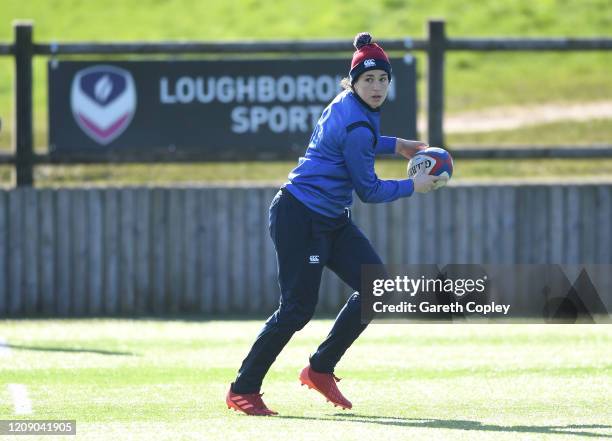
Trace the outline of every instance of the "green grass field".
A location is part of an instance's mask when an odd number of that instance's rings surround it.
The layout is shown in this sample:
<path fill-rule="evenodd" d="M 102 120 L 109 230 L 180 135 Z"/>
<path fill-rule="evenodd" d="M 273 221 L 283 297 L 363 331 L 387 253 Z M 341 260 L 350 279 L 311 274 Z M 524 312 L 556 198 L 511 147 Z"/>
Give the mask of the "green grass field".
<path fill-rule="evenodd" d="M 230 162 L 187 165 L 160 165 L 154 164 L 130 165 L 39 166 L 35 168 L 34 178 L 37 186 L 43 187 L 97 185 L 171 185 L 220 183 L 246 185 L 250 184 L 278 186 L 286 181 L 288 173 L 296 166 L 296 161 L 268 162 Z M 592 180 L 596 182 L 609 181 L 612 174 L 612 159 L 543 159 L 539 160 L 456 160 L 453 178 L 451 185 L 459 182 L 497 179 L 517 182 L 526 181 L 551 181 Z M 406 160 L 379 160 L 376 164 L 376 171 L 382 179 L 402 179 L 406 177 Z M 7 187 L 11 185 L 12 168 L 8 166 L 0 166 L 0 187 Z"/>
<path fill-rule="evenodd" d="M 314 320 L 292 340 L 274 364 L 264 384 L 265 400 L 281 416 L 265 418 L 248 417 L 228 410 L 223 402 L 227 387 L 261 325 L 261 321 L 233 321 L 29 320 L 0 322 L 0 334 L 10 349 L 0 357 L 0 419 L 15 419 L 7 384 L 23 384 L 27 389 L 33 412 L 18 418 L 77 419 L 77 439 L 96 440 L 124 439 L 139 440 L 230 440 L 247 439 L 270 440 L 344 440 L 385 439 L 418 440 L 545 440 L 612 439 L 612 357 L 612 327 L 601 325 L 464 325 L 455 324 L 371 325 L 343 359 L 336 372 L 343 379 L 339 386 L 355 406 L 351 411 L 338 411 L 315 392 L 299 386 L 297 376 L 310 354 L 329 331 L 330 320 Z"/>
<path fill-rule="evenodd" d="M 43 166 L 35 168 L 35 181 L 38 186 L 125 184 L 130 185 L 162 185 L 182 183 L 203 183 L 218 182 L 235 183 L 256 182 L 277 185 L 285 181 L 290 170 L 296 165 L 295 161 L 274 162 L 230 162 L 199 164 L 169 165 L 146 164 L 142 165 L 105 165 Z M 605 179 L 612 176 L 612 159 L 557 159 L 547 160 L 456 160 L 453 180 L 476 179 L 566 179 L 570 178 Z M 448 145 L 525 145 L 529 144 L 566 145 L 573 139 L 602 144 L 609 143 L 612 138 L 612 125 L 606 120 L 594 120 L 589 122 L 544 124 L 520 129 L 480 133 L 452 134 L 448 136 Z M 406 161 L 377 160 L 375 167 L 379 176 L 386 179 L 404 178 Z M 9 186 L 11 181 L 11 166 L 0 166 L 0 186 Z M 0 145 L 10 142 L 8 133 L 0 133 Z M 42 142 L 42 135 L 37 139 Z"/>

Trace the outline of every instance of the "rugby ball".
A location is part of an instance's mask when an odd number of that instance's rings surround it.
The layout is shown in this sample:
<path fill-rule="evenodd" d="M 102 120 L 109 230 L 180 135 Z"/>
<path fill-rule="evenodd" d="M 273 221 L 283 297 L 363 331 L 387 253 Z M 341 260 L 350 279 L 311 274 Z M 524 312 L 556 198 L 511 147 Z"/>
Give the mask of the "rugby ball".
<path fill-rule="evenodd" d="M 451 178 L 453 171 L 453 161 L 451 155 L 444 149 L 437 147 L 429 147 L 424 150 L 420 151 L 413 156 L 409 162 L 407 169 L 409 179 L 423 174 L 436 175 L 444 178 L 436 183 L 434 187 L 436 189 L 445 186 Z"/>

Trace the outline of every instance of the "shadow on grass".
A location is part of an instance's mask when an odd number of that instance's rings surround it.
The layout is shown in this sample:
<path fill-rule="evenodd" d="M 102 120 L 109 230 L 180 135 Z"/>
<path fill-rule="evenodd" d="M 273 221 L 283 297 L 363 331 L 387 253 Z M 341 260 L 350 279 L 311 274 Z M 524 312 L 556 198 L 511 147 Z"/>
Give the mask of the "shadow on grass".
<path fill-rule="evenodd" d="M 12 344 L 6 344 L 2 346 L 4 347 L 16 350 L 38 351 L 49 352 L 56 352 L 79 353 L 87 353 L 105 355 L 132 356 L 137 355 L 131 352 L 112 351 L 95 349 L 79 348 L 46 347 L 29 346 Z"/>
<path fill-rule="evenodd" d="M 63 322 L 67 324 L 82 321 L 109 321 L 142 322 L 152 321 L 156 322 L 179 323 L 201 323 L 231 321 L 258 321 L 262 324 L 269 318 L 270 314 L 274 312 L 276 306 L 264 312 L 252 313 L 236 313 L 192 314 L 187 313 L 175 314 L 166 314 L 135 316 L 129 315 L 119 315 L 99 316 L 89 315 L 65 317 L 59 317 L 55 315 L 46 316 L 42 315 L 25 315 L 21 316 L 17 315 L 10 315 L 12 317 L 0 316 L 0 319 L 9 319 L 16 322 L 23 321 L 30 321 L 35 320 L 41 322 L 47 321 L 58 322 Z M 333 312 L 327 313 L 317 312 L 312 320 L 334 320 L 337 314 Z"/>
<path fill-rule="evenodd" d="M 444 429 L 450 429 L 470 431 L 504 432 L 554 434 L 582 436 L 582 437 L 603 438 L 612 439 L 612 435 L 604 434 L 589 431 L 586 429 L 612 429 L 612 426 L 599 424 L 587 425 L 550 426 L 524 425 L 506 426 L 491 424 L 484 424 L 478 421 L 462 420 L 451 420 L 424 418 L 404 418 L 380 416 L 373 416 L 348 413 L 337 413 L 327 417 L 278 416 L 274 418 L 306 420 L 339 421 L 344 421 L 405 427 Z"/>

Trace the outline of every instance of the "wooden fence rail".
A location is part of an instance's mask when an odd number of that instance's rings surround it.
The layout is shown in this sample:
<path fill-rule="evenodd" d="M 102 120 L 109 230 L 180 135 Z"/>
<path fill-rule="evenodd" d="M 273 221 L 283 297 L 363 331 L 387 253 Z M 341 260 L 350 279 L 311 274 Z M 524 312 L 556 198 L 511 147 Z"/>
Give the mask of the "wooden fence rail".
<path fill-rule="evenodd" d="M 0 191 L 0 317 L 35 316 L 137 316 L 174 314 L 272 312 L 278 300 L 275 253 L 268 232 L 268 206 L 277 188 L 194 187 L 190 188 L 124 188 L 46 189 L 22 188 Z M 389 204 L 371 205 L 356 203 L 353 216 L 387 263 L 403 264 L 416 263 L 612 263 L 612 185 L 583 185 L 473 186 L 452 186 L 425 196 L 418 195 Z M 351 291 L 334 275 L 326 272 L 322 284 L 319 311 L 336 312 Z M 607 300 L 612 300 L 612 276 Z"/>
<path fill-rule="evenodd" d="M 15 61 L 15 107 L 14 148 L 12 153 L 0 153 L 0 164 L 14 164 L 15 186 L 32 186 L 34 182 L 34 165 L 43 164 L 103 163 L 134 162 L 135 158 L 112 155 L 64 155 L 55 159 L 49 154 L 41 155 L 35 153 L 33 147 L 32 69 L 34 56 L 91 55 L 102 55 L 199 54 L 214 55 L 268 53 L 283 54 L 334 53 L 352 51 L 350 41 L 334 39 L 307 41 L 290 40 L 214 42 L 191 41 L 177 42 L 38 42 L 33 39 L 33 25 L 31 21 L 15 20 L 14 25 L 14 39 L 12 43 L 0 43 L 0 56 L 12 56 Z M 444 146 L 445 59 L 447 51 L 612 51 L 612 37 L 580 38 L 448 38 L 444 20 L 429 20 L 426 25 L 427 39 L 402 38 L 383 39 L 379 42 L 389 51 L 399 53 L 411 51 L 424 51 L 427 56 L 427 137 L 430 145 Z M 612 146 L 607 145 L 588 149 L 579 149 L 576 153 L 553 146 L 526 149 L 507 147 L 499 150 L 495 148 L 459 149 L 453 152 L 455 157 L 483 158 L 490 159 L 514 157 L 524 158 L 567 157 L 608 157 L 612 156 Z M 211 160 L 204 152 L 191 152 L 181 155 L 170 153 L 152 156 L 145 161 L 152 162 L 193 162 Z M 229 153 L 236 159 L 244 159 L 243 153 L 237 151 Z M 284 153 L 279 153 L 277 159 L 284 159 Z M 142 154 L 139 162 L 146 160 Z"/>

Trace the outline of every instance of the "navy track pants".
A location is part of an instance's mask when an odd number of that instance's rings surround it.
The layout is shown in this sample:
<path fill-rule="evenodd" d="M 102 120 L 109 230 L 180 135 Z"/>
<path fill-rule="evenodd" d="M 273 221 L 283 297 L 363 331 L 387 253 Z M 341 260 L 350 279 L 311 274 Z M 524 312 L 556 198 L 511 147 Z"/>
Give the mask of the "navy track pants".
<path fill-rule="evenodd" d="M 359 294 L 361 279 L 361 265 L 383 263 L 369 241 L 353 222 L 348 214 L 338 218 L 325 217 L 309 209 L 289 193 L 286 189 L 281 189 L 274 198 L 270 207 L 270 233 L 277 252 L 278 277 L 281 294 L 279 308 L 269 317 L 240 368 L 232 389 L 236 393 L 254 393 L 259 391 L 265 375 L 276 358 L 295 332 L 303 328 L 312 317 L 315 311 L 323 268 L 327 266 L 355 291 L 349 298 L 337 317 L 329 334 L 310 359 L 310 365 L 315 371 L 333 373 L 335 366 L 348 348 L 367 326 L 361 323 L 361 299 Z"/>

